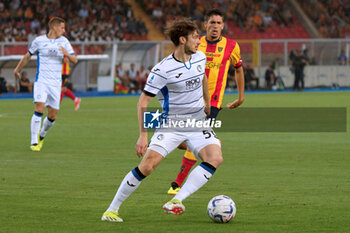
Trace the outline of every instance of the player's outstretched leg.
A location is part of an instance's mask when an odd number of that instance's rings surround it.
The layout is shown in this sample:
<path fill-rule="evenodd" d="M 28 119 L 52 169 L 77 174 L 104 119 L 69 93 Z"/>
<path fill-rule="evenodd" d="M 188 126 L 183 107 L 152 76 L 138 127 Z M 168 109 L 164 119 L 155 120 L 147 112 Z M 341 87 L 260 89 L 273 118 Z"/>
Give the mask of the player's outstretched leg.
<path fill-rule="evenodd" d="M 181 189 L 175 196 L 173 199 L 166 203 L 163 207 L 166 213 L 178 215 L 183 213 L 185 209 L 182 203 L 182 201 L 203 186 L 215 172 L 216 168 L 209 164 L 210 163 L 203 162 L 195 168 L 194 169 L 190 174 L 187 180 Z"/>
<path fill-rule="evenodd" d="M 79 110 L 81 101 L 81 98 L 80 97 L 76 97 L 74 101 L 75 105 L 75 111 Z"/>
<path fill-rule="evenodd" d="M 188 175 L 191 169 L 196 162 L 197 160 L 196 158 L 191 151 L 187 150 L 184 155 L 179 173 L 178 173 L 176 178 L 174 182 L 171 183 L 171 187 L 169 188 L 168 193 L 170 195 L 176 195 L 179 191 L 182 184 Z"/>
<path fill-rule="evenodd" d="M 40 149 L 41 150 L 43 146 L 44 142 L 44 138 L 40 136 L 40 132 L 39 134 L 38 141 L 38 146 Z"/>
<path fill-rule="evenodd" d="M 117 222 L 123 222 L 123 219 L 119 217 L 119 214 L 117 212 L 113 211 L 108 211 L 104 213 L 101 219 L 102 221 Z"/>
<path fill-rule="evenodd" d="M 119 209 L 121 205 L 138 187 L 141 183 L 142 180 L 152 173 L 155 168 L 157 167 L 164 157 L 160 154 L 156 152 L 151 149 L 148 149 L 145 154 L 139 166 L 130 171 L 124 178 L 120 185 L 116 194 L 112 202 L 109 207 L 103 215 L 102 217 L 102 221 L 107 221 L 118 222 L 118 221 L 111 220 L 106 217 L 111 217 L 109 212 L 114 212 L 113 216 L 117 215 L 120 218 L 118 214 Z"/>
<path fill-rule="evenodd" d="M 41 124 L 42 115 L 44 114 L 38 112 L 34 112 L 34 113 L 31 119 L 31 144 L 30 149 L 33 151 L 40 151 L 40 147 L 38 145 L 38 136 Z"/>
<path fill-rule="evenodd" d="M 54 124 L 55 120 L 48 118 L 50 117 L 45 117 L 45 119 L 44 119 L 42 128 L 40 132 L 39 140 L 37 141 L 39 141 L 38 146 L 39 146 L 41 150 L 42 149 L 44 141 L 44 137 L 45 137 L 48 131 Z"/>
<path fill-rule="evenodd" d="M 170 214 L 178 215 L 182 214 L 185 210 L 185 207 L 182 203 L 182 202 L 176 199 L 175 199 L 170 200 L 170 201 L 163 205 L 162 209 L 163 209 L 165 213 Z"/>
<path fill-rule="evenodd" d="M 144 176 L 141 172 L 138 167 L 137 167 L 132 170 L 126 175 L 121 183 L 115 196 L 112 202 L 109 207 L 106 211 L 102 216 L 101 220 L 103 221 L 118 222 L 123 222 L 118 213 L 118 211 L 121 205 L 131 194 L 131 193 L 137 189 L 141 182 L 146 176 Z"/>
<path fill-rule="evenodd" d="M 208 182 L 208 181 L 215 172 L 217 167 L 222 163 L 223 159 L 221 150 L 219 145 L 213 144 L 209 144 L 204 149 L 200 150 L 199 157 L 204 161 L 199 165 L 193 169 L 185 183 L 181 189 L 174 197 L 170 202 L 166 203 L 163 207 L 168 209 L 167 213 L 175 214 L 182 211 L 179 211 L 179 206 L 176 206 L 176 204 L 171 202 L 177 202 L 177 203 L 182 205 L 182 201 L 195 192 Z"/>

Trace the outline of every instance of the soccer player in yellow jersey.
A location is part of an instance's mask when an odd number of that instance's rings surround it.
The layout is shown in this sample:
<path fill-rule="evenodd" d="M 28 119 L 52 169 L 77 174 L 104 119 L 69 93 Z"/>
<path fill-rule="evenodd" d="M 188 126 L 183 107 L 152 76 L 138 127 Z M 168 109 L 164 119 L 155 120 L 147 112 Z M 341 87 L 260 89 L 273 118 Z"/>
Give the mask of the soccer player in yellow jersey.
<path fill-rule="evenodd" d="M 205 20 L 206 36 L 201 37 L 200 40 L 201 43 L 197 49 L 206 54 L 207 60 L 205 73 L 208 78 L 208 83 L 211 105 L 211 111 L 210 118 L 216 118 L 221 108 L 224 93 L 226 85 L 228 70 L 231 62 L 235 68 L 235 75 L 238 91 L 238 98 L 226 106 L 231 109 L 235 108 L 242 104 L 244 100 L 244 75 L 243 71 L 239 45 L 236 41 L 223 37 L 221 33 L 224 27 L 223 17 L 223 13 L 215 8 L 207 12 Z M 192 167 L 196 162 L 197 160 L 191 151 L 188 148 L 183 158 L 181 167 L 176 179 L 172 184 L 167 194 L 174 195 L 179 191 L 182 184 Z"/>

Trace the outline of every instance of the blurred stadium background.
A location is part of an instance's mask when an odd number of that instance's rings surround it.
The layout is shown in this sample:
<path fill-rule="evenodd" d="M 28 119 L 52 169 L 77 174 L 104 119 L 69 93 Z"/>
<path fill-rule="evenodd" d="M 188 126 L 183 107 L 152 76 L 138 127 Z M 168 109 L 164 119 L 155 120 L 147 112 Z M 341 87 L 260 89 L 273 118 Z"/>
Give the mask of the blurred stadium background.
<path fill-rule="evenodd" d="M 177 1 L 173 0 L 126 0 L 92 1 L 88 0 L 74 1 L 52 1 L 48 0 L 34 1 L 6 0 L 0 2 L 0 61 L 1 75 L 5 79 L 8 92 L 16 92 L 18 85 L 14 79 L 12 72 L 19 59 L 25 54 L 34 37 L 47 32 L 47 22 L 51 16 L 60 16 L 67 21 L 66 27 L 67 35 L 79 57 L 79 63 L 72 68 L 71 80 L 73 89 L 82 92 L 91 91 L 97 93 L 114 91 L 119 93 L 123 92 L 115 89 L 116 67 L 119 63 L 126 72 L 133 62 L 138 71 L 142 65 L 146 69 L 155 64 L 163 57 L 170 53 L 171 44 L 163 34 L 163 28 L 176 18 L 188 17 L 196 21 L 204 34 L 203 20 L 206 9 L 219 8 L 225 13 L 225 23 L 224 35 L 239 42 L 243 61 L 247 64 L 252 64 L 256 75 L 260 79 L 259 88 L 265 89 L 265 72 L 268 66 L 272 65 L 276 75 L 282 79 L 287 89 L 293 87 L 294 77 L 292 70 L 291 52 L 301 49 L 308 62 L 304 70 L 306 88 L 314 88 L 318 87 L 335 88 L 350 87 L 349 57 L 350 31 L 350 1 L 323 0 L 317 1 L 287 0 L 258 1 L 254 0 L 222 0 L 218 1 L 190 0 Z M 34 58 L 31 63 L 25 67 L 30 81 L 34 80 L 36 69 L 36 62 Z M 228 90 L 234 90 L 234 83 L 229 81 Z M 233 81 L 233 74 L 229 76 Z"/>

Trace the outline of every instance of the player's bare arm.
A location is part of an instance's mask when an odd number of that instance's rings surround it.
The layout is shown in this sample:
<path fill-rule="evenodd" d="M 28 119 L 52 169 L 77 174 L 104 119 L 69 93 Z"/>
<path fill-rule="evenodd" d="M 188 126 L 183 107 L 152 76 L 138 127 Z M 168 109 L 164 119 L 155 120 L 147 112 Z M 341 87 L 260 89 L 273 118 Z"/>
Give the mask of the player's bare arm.
<path fill-rule="evenodd" d="M 63 48 L 61 45 L 60 50 L 69 60 L 71 62 L 74 64 L 75 64 L 79 61 L 78 60 L 76 55 L 69 54 L 64 47 Z"/>
<path fill-rule="evenodd" d="M 138 117 L 139 125 L 140 135 L 137 141 L 136 146 L 136 152 L 138 157 L 142 157 L 146 150 L 148 145 L 148 139 L 147 132 L 144 128 L 143 130 L 143 112 L 147 107 L 149 103 L 152 99 L 154 97 L 149 96 L 144 93 L 142 93 L 139 99 L 137 106 Z"/>
<path fill-rule="evenodd" d="M 238 93 L 238 99 L 237 99 L 231 103 L 228 103 L 227 106 L 230 109 L 235 108 L 241 105 L 244 101 L 244 73 L 242 65 L 241 67 L 237 68 L 235 73 L 235 77 L 237 85 Z"/>
<path fill-rule="evenodd" d="M 208 76 L 204 75 L 202 83 L 203 92 L 203 96 L 205 103 L 205 110 L 204 110 L 207 116 L 211 115 L 210 114 L 211 109 L 210 98 L 208 86 L 208 82 L 207 77 Z"/>
<path fill-rule="evenodd" d="M 20 79 L 20 72 L 23 67 L 30 61 L 31 55 L 29 52 L 27 52 L 20 61 L 14 70 L 14 75 L 16 79 Z"/>

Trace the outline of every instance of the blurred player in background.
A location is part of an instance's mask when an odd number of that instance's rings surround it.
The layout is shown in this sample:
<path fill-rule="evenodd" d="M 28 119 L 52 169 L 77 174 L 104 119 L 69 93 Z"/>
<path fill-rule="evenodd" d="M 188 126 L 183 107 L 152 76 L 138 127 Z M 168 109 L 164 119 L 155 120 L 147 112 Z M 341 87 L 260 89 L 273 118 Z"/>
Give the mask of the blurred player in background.
<path fill-rule="evenodd" d="M 73 92 L 68 88 L 69 84 L 69 79 L 68 81 L 70 74 L 70 70 L 69 59 L 65 56 L 63 60 L 62 75 L 62 85 L 60 101 L 61 103 L 63 99 L 63 95 L 64 95 L 70 98 L 74 101 L 75 107 L 75 111 L 77 111 L 80 107 L 81 98 L 75 96 Z"/>
<path fill-rule="evenodd" d="M 14 71 L 14 76 L 18 79 L 20 79 L 20 71 L 30 60 L 31 55 L 37 54 L 37 72 L 34 84 L 33 99 L 34 97 L 35 110 L 31 120 L 31 144 L 30 149 L 33 151 L 40 151 L 43 144 L 45 135 L 55 122 L 59 109 L 62 78 L 61 77 L 63 59 L 65 55 L 72 63 L 77 64 L 77 58 L 71 45 L 67 38 L 62 35 L 65 33 L 65 22 L 62 18 L 54 17 L 49 21 L 49 30 L 48 34 L 42 35 L 37 37 L 33 40 L 29 50 L 20 61 Z M 48 109 L 47 115 L 44 119 L 41 131 L 40 130 L 44 106 Z M 38 137 L 39 131 L 40 131 L 40 137 Z"/>
<path fill-rule="evenodd" d="M 240 49 L 238 43 L 232 40 L 225 38 L 221 34 L 224 27 L 223 17 L 224 17 L 222 12 L 216 9 L 213 9 L 207 12 L 205 20 L 206 35 L 200 38 L 201 43 L 198 50 L 203 52 L 206 56 L 207 60 L 205 72 L 208 79 L 209 92 L 210 96 L 211 112 L 209 118 L 216 118 L 221 108 L 224 93 L 226 86 L 227 77 L 229 68 L 231 62 L 235 68 L 235 76 L 238 92 L 238 99 L 226 105 L 230 109 L 235 108 L 242 104 L 244 100 L 244 72 L 242 66 L 242 62 L 240 54 Z M 190 150 L 187 150 L 183 158 L 180 170 L 174 182 L 172 182 L 167 194 L 174 195 L 179 191 L 182 184 L 194 164 L 196 163 L 197 159 Z"/>
<path fill-rule="evenodd" d="M 148 147 L 148 141 L 147 130 L 143 130 L 143 118 L 144 112 L 153 97 L 157 95 L 165 114 L 171 116 L 179 115 L 178 104 L 184 106 L 180 114 L 189 115 L 197 114 L 195 119 L 204 120 L 210 113 L 208 85 L 204 69 L 206 62 L 206 58 L 203 52 L 197 50 L 200 43 L 199 38 L 199 30 L 196 24 L 188 20 L 177 20 L 168 28 L 167 33 L 171 39 L 175 46 L 174 52 L 155 66 L 148 77 L 145 87 L 137 105 L 140 134 L 136 146 L 136 152 L 139 157 L 143 156 L 142 160 L 139 165 L 130 171 L 125 177 L 121 183 L 113 200 L 109 207 L 102 217 L 101 221 L 120 222 L 124 222 L 117 213 L 123 202 L 138 188 L 144 178 L 151 174 L 154 170 L 169 153 L 178 147 L 183 141 L 204 161 L 192 171 L 188 179 L 182 188 L 173 199 L 166 203 L 162 207 L 166 213 L 178 215 L 183 213 L 185 209 L 182 201 L 206 184 L 217 168 L 223 160 L 220 146 L 220 142 L 215 136 L 214 132 L 208 137 L 203 133 L 202 128 L 195 128 L 189 132 L 174 128 L 172 131 L 156 131 L 153 136 Z M 195 108 L 200 110 L 194 113 Z M 203 99 L 206 101 L 205 105 Z"/>
<path fill-rule="evenodd" d="M 19 81 L 19 92 L 30 92 L 31 94 L 32 90 L 32 87 L 33 85 L 30 81 L 27 76 L 27 72 L 25 71 L 23 71 L 21 75 L 21 77 Z"/>

